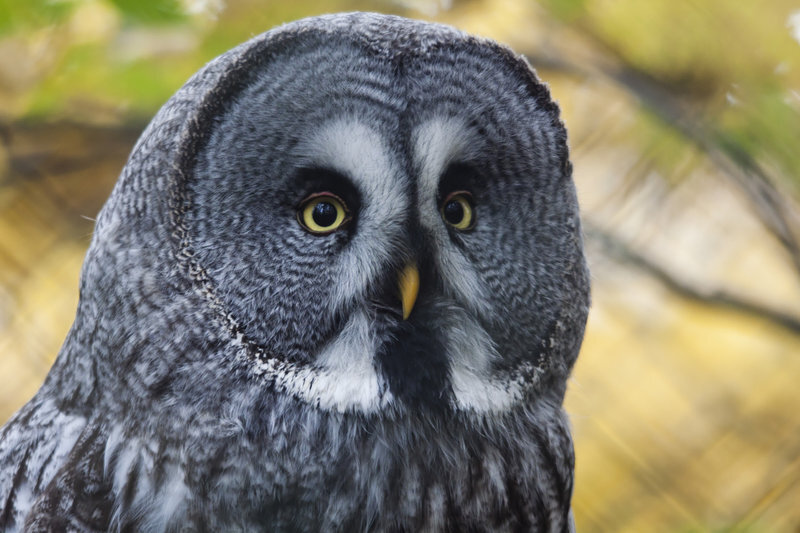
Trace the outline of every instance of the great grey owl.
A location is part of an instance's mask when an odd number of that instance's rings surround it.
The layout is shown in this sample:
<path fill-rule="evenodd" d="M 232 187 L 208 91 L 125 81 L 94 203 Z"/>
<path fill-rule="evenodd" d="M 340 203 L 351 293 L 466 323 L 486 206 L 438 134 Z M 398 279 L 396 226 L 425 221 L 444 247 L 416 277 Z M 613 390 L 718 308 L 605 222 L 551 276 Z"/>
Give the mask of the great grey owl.
<path fill-rule="evenodd" d="M 525 61 L 504 47 L 445 26 L 382 15 L 355 13 L 304 19 L 263 34 L 211 61 L 166 103 L 142 135 L 99 217 L 82 272 L 76 320 L 42 388 L 0 432 L 0 524 L 4 530 L 169 531 L 569 531 L 574 451 L 562 406 L 567 377 L 579 352 L 589 305 L 589 282 L 565 132 L 557 105 Z"/>

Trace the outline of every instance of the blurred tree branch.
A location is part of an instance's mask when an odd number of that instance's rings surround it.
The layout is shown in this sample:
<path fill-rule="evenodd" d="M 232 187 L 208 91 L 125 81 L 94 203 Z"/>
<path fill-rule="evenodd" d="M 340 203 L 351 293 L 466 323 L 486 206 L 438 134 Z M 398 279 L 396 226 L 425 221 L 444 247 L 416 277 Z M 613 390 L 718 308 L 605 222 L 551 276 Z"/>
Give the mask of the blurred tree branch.
<path fill-rule="evenodd" d="M 557 40 L 547 42 L 556 46 L 539 46 L 537 51 L 525 54 L 532 64 L 539 68 L 557 71 L 578 78 L 602 80 L 622 88 L 637 99 L 642 107 L 650 111 L 667 127 L 675 131 L 690 145 L 706 155 L 708 159 L 746 198 L 761 223 L 778 241 L 787 254 L 796 273 L 800 276 L 800 244 L 795 219 L 796 207 L 790 195 L 782 187 L 784 179 L 788 187 L 789 181 L 785 176 L 773 176 L 754 157 L 716 128 L 714 123 L 706 119 L 707 104 L 700 108 L 686 96 L 653 78 L 650 74 L 630 64 L 587 25 L 577 25 L 583 45 L 566 51 L 560 47 Z M 598 244 L 614 259 L 639 269 L 682 296 L 712 305 L 730 308 L 766 319 L 795 333 L 800 333 L 800 318 L 752 301 L 720 288 L 703 289 L 691 283 L 678 273 L 669 271 L 656 261 L 635 250 L 621 238 L 586 221 L 585 225 L 587 236 Z M 562 24 L 554 19 L 551 23 L 558 25 Z"/>
<path fill-rule="evenodd" d="M 559 53 L 525 54 L 532 64 L 576 76 L 605 78 L 623 87 L 635 96 L 667 126 L 676 130 L 688 141 L 699 149 L 745 194 L 762 223 L 778 240 L 789 255 L 796 271 L 800 276 L 800 245 L 797 234 L 790 221 L 788 194 L 782 194 L 768 174 L 751 156 L 731 143 L 723 142 L 723 138 L 711 130 L 689 112 L 690 106 L 645 73 L 623 63 L 622 59 L 613 55 L 601 42 L 596 42 L 600 60 L 590 65 L 564 59 L 569 55 Z"/>
<path fill-rule="evenodd" d="M 691 145 L 706 155 L 711 163 L 743 193 L 763 226 L 774 236 L 787 253 L 795 271 L 800 277 L 800 245 L 796 223 L 792 218 L 797 209 L 789 193 L 781 190 L 782 180 L 790 181 L 784 177 L 772 175 L 752 156 L 708 122 L 697 105 L 640 69 L 630 64 L 610 47 L 589 27 L 579 26 L 580 35 L 584 42 L 583 49 L 567 51 L 557 46 L 540 46 L 537 51 L 525 54 L 531 63 L 539 68 L 557 71 L 574 77 L 603 80 L 622 88 L 637 98 L 641 105 L 652 113 L 666 126 L 674 130 Z M 588 219 L 584 224 L 588 238 L 600 245 L 609 256 L 644 272 L 671 290 L 687 298 L 708 304 L 732 309 L 766 319 L 794 333 L 800 333 L 800 319 L 785 312 L 747 299 L 721 288 L 700 288 L 677 273 L 667 270 L 658 262 L 635 250 L 621 238 L 593 224 Z"/>
<path fill-rule="evenodd" d="M 601 229 L 587 220 L 584 220 L 584 230 L 588 238 L 600 245 L 605 252 L 614 259 L 622 263 L 630 265 L 642 271 L 668 288 L 686 298 L 707 304 L 731 309 L 764 319 L 776 324 L 796 334 L 800 334 L 800 319 L 789 314 L 749 300 L 725 290 L 717 288 L 705 289 L 700 288 L 683 279 L 677 274 L 666 269 L 656 261 L 636 251 L 610 232 Z"/>

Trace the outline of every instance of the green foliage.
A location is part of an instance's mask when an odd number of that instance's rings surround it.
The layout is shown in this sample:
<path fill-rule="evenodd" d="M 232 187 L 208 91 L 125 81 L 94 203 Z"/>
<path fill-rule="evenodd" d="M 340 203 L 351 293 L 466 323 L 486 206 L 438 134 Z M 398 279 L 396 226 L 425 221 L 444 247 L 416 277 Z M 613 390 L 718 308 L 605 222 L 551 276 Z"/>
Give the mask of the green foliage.
<path fill-rule="evenodd" d="M 50 0 L 0 0 L 0 37 L 4 33 L 14 30 L 29 30 L 47 25 L 56 24 L 64 20 L 73 8 L 74 2 L 67 0 L 56 1 Z"/>
<path fill-rule="evenodd" d="M 0 102 L 0 115 L 43 118 L 61 117 L 80 121 L 144 119 L 149 116 L 198 69 L 212 58 L 251 37 L 281 23 L 320 13 L 359 9 L 374 9 L 376 5 L 350 0 L 298 0 L 291 2 L 268 2 L 256 0 L 197 1 L 197 6 L 210 8 L 211 12 L 189 13 L 186 8 L 190 3 L 179 0 L 0 0 L 0 33 L 0 46 L 3 39 L 16 40 L 16 49 L 45 50 L 44 60 L 21 56 L 16 61 L 23 62 L 39 61 L 33 77 L 18 85 L 19 92 Z M 219 13 L 212 11 L 216 7 L 225 8 Z"/>
<path fill-rule="evenodd" d="M 663 120 L 663 118 L 647 108 L 643 108 L 635 117 L 635 121 L 630 131 L 631 138 L 636 139 L 640 147 L 641 160 L 639 173 L 629 176 L 633 179 L 638 179 L 652 170 L 657 171 L 663 179 L 673 185 L 677 185 L 691 168 L 689 162 L 696 161 L 697 149 L 688 145 L 685 137 L 678 129 Z"/>
<path fill-rule="evenodd" d="M 148 24 L 155 24 L 172 23 L 184 20 L 186 15 L 180 4 L 177 0 L 109 0 L 113 5 L 117 7 L 124 16 L 133 22 Z"/>
<path fill-rule="evenodd" d="M 566 21 L 572 21 L 582 15 L 586 9 L 587 0 L 544 0 L 543 3 L 554 15 Z"/>
<path fill-rule="evenodd" d="M 788 25 L 789 15 L 798 9 L 796 2 L 789 0 L 772 0 L 764 2 L 733 2 L 726 0 L 706 0 L 702 2 L 685 0 L 546 0 L 545 4 L 555 16 L 577 28 L 585 35 L 616 55 L 623 66 L 656 83 L 682 104 L 688 116 L 649 118 L 646 110 L 637 132 L 644 151 L 666 176 L 679 179 L 681 173 L 673 174 L 680 161 L 686 161 L 686 151 L 696 150 L 692 140 L 680 135 L 668 123 L 679 121 L 712 134 L 710 139 L 741 165 L 765 167 L 800 186 L 800 151 L 797 146 L 800 135 L 800 44 L 792 38 Z"/>
<path fill-rule="evenodd" d="M 773 85 L 764 88 L 755 94 L 742 96 L 739 100 L 722 114 L 717 131 L 719 144 L 743 167 L 752 167 L 757 159 L 767 159 L 776 164 L 783 175 L 793 181 L 795 185 L 800 185 L 800 151 L 797 144 L 800 139 L 800 96 L 783 88 Z"/>

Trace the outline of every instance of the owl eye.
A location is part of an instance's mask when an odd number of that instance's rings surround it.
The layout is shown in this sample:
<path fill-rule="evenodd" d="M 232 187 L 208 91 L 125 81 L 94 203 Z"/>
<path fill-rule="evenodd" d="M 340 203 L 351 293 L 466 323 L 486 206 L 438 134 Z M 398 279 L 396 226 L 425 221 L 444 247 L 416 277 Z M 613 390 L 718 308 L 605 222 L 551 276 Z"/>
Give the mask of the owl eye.
<path fill-rule="evenodd" d="M 351 218 L 343 200 L 334 194 L 327 192 L 312 194 L 301 203 L 297 213 L 298 222 L 309 232 L 318 235 L 328 234 L 338 229 L 348 222 Z"/>
<path fill-rule="evenodd" d="M 472 200 L 472 195 L 466 191 L 456 191 L 449 194 L 442 203 L 441 210 L 442 217 L 447 224 L 458 230 L 466 230 L 471 229 L 474 225 L 474 214 Z"/>

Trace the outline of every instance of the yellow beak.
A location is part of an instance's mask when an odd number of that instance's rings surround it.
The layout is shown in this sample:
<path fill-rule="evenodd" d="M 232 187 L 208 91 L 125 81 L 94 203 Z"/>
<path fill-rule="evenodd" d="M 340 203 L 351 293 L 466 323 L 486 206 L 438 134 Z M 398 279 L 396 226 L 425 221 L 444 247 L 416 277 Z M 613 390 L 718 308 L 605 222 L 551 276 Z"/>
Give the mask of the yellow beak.
<path fill-rule="evenodd" d="M 420 280 L 419 279 L 419 273 L 416 264 L 412 262 L 406 265 L 399 275 L 399 286 L 402 305 L 403 319 L 407 320 L 414 306 L 418 293 Z"/>

